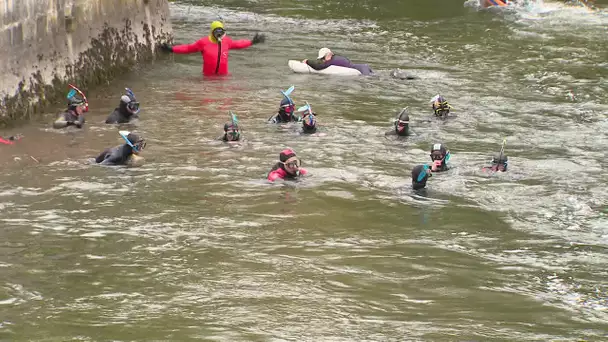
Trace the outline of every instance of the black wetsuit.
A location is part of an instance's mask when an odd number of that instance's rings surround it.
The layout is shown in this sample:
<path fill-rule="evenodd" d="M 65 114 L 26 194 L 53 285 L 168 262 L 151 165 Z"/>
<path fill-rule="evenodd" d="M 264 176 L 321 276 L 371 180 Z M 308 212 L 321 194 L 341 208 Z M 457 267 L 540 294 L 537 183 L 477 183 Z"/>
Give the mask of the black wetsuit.
<path fill-rule="evenodd" d="M 411 135 L 409 128 L 410 127 L 406 127 L 403 131 L 398 131 L 396 126 L 395 129 L 390 130 L 385 133 L 385 136 L 392 136 L 394 135 L 400 137 L 406 137 Z"/>
<path fill-rule="evenodd" d="M 315 126 L 313 126 L 303 125 L 302 129 L 302 133 L 307 134 L 313 134 L 317 132 L 316 124 Z"/>
<path fill-rule="evenodd" d="M 427 180 L 428 180 L 429 176 L 426 172 L 424 165 L 418 165 L 412 169 L 412 189 L 417 190 L 425 188 Z M 424 178 L 420 181 L 418 181 L 418 177 L 421 173 L 425 173 L 425 174 Z"/>
<path fill-rule="evenodd" d="M 282 108 L 277 114 L 270 119 L 271 122 L 279 124 L 282 123 L 297 122 L 302 121 L 300 117 L 293 114 L 289 115 L 290 114 L 286 113 Z"/>
<path fill-rule="evenodd" d="M 330 66 L 337 66 L 355 69 L 359 71 L 363 75 L 369 75 L 373 74 L 373 71 L 368 64 L 355 64 L 351 62 L 348 58 L 342 56 L 334 55 L 329 61 L 321 60 L 307 60 L 306 63 L 307 65 L 316 70 L 322 70 L 327 68 Z"/>
<path fill-rule="evenodd" d="M 409 123 L 410 120 L 409 115 L 409 111 L 405 108 L 397 112 L 396 118 L 394 122 L 394 129 L 386 132 L 385 135 L 396 135 L 400 137 L 410 136 Z M 402 128 L 401 130 L 398 128 Z"/>
<path fill-rule="evenodd" d="M 109 116 L 106 120 L 105 124 L 118 124 L 127 123 L 135 119 L 139 118 L 137 114 L 130 113 L 127 109 L 127 104 L 121 101 L 119 107 L 115 108 L 115 109 Z"/>
<path fill-rule="evenodd" d="M 73 109 L 68 109 L 68 110 L 60 114 L 54 122 L 52 127 L 58 129 L 73 125 L 81 129 L 85 122 L 84 115 L 78 115 Z"/>
<path fill-rule="evenodd" d="M 96 163 L 104 165 L 126 165 L 133 154 L 133 148 L 127 144 L 122 144 L 124 145 L 117 146 L 113 148 L 109 148 L 103 151 L 95 160 Z"/>

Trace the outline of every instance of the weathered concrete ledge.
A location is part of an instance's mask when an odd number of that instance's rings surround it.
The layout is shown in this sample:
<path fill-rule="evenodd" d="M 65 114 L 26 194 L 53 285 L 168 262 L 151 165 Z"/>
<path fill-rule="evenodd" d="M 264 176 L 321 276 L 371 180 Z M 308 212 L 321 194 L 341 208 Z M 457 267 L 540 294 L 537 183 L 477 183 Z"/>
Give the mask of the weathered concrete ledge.
<path fill-rule="evenodd" d="M 153 58 L 157 42 L 169 40 L 171 33 L 168 0 L 0 0 L 0 99 L 0 126 L 31 118 L 35 113 L 40 112 L 49 104 L 65 101 L 68 83 L 75 83 L 86 93 L 89 87 L 112 78 L 116 74 L 126 71 L 137 63 Z"/>

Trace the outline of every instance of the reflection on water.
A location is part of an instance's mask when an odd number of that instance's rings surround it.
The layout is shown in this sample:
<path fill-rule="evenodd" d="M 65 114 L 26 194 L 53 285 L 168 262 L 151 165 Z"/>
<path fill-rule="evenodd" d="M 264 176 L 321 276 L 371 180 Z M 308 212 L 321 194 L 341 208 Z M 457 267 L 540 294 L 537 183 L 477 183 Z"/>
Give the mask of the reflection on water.
<path fill-rule="evenodd" d="M 598 340 L 606 332 L 606 251 L 608 232 L 605 159 L 606 139 L 606 13 L 583 13 L 578 9 L 546 2 L 535 12 L 524 9 L 502 13 L 478 11 L 450 2 L 388 4 L 382 0 L 365 3 L 366 12 L 341 3 L 309 1 L 286 5 L 279 2 L 227 2 L 228 9 L 182 3 L 172 5 L 176 42 L 191 42 L 206 34 L 206 23 L 222 15 L 233 38 L 245 38 L 263 30 L 269 38 L 266 44 L 231 53 L 231 77 L 216 81 L 200 78 L 200 55 L 163 57 L 87 94 L 91 106 L 85 129 L 59 133 L 49 129 L 50 116 L 6 134 L 22 132 L 25 139 L 0 151 L 0 223 L 0 339 L 15 340 L 336 340 Z M 91 165 L 88 160 L 107 147 L 122 143 L 116 127 L 101 124 L 117 103 L 125 85 L 135 90 L 142 107 L 140 123 L 120 128 L 139 131 L 147 140 L 146 164 L 139 168 L 107 168 Z M 357 62 L 369 62 L 380 75 L 372 78 L 343 79 L 292 74 L 286 60 L 312 57 L 323 44 Z M 276 111 L 283 90 L 293 84 L 296 105 L 309 101 L 316 111 L 323 136 L 300 136 L 296 127 L 277 127 L 265 121 Z M 411 168 L 429 160 L 430 146 L 438 141 L 446 144 L 452 153 L 452 170 L 432 176 L 424 192 L 410 190 Z M 295 184 L 266 184 L 265 177 L 284 147 L 293 147 L 313 176 Z M 238 115 L 246 141 L 237 149 L 217 141 L 230 109 Z M 404 140 L 385 139 L 396 110 L 409 105 L 414 135 Z M 482 171 L 506 136 L 510 172 L 491 175 Z M 457 117 L 446 122 L 431 119 L 430 99 L 439 92 L 449 100 Z M 398 67 L 418 75 L 418 80 L 392 80 L 388 71 Z M 404 6 L 411 10 L 401 15 L 393 6 Z"/>

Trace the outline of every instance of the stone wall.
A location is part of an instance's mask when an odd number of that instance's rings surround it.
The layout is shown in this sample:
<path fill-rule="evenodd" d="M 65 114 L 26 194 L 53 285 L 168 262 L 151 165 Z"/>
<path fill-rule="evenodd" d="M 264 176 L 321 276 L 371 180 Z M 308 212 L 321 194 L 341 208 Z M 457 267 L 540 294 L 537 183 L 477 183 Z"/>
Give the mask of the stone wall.
<path fill-rule="evenodd" d="M 91 86 L 109 79 L 118 73 L 123 72 L 137 63 L 154 57 L 156 44 L 169 39 L 171 33 L 168 0 L 0 0 L 0 110 L 0 126 L 29 118 L 49 104 L 64 101 L 67 90 L 67 83 L 74 83 L 85 92 Z"/>

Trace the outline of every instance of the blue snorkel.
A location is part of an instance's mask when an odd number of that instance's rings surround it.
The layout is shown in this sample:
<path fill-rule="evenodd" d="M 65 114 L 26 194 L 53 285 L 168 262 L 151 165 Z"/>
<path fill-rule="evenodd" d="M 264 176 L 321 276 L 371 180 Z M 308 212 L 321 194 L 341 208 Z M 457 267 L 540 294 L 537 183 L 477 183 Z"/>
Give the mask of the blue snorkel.
<path fill-rule="evenodd" d="M 231 111 L 228 112 L 231 116 L 232 128 L 232 132 L 230 133 L 233 138 L 233 142 L 234 141 L 240 140 L 240 130 L 238 126 L 238 120 L 235 114 Z M 226 126 L 225 129 L 225 138 L 223 139 L 227 139 L 227 136 L 228 132 Z"/>
<path fill-rule="evenodd" d="M 417 180 L 418 183 L 422 182 L 427 175 L 429 167 L 427 166 L 429 165 L 424 164 L 423 167 L 423 172 L 422 172 L 418 175 Z"/>
<path fill-rule="evenodd" d="M 292 86 L 285 91 L 281 90 L 280 91 L 283 96 L 289 101 L 290 105 L 293 105 L 294 103 L 290 97 L 288 96 L 295 90 L 295 86 L 292 85 Z"/>
<path fill-rule="evenodd" d="M 231 111 L 228 112 L 232 115 L 231 116 L 232 123 L 234 127 L 238 127 L 238 120 L 235 114 Z"/>
<path fill-rule="evenodd" d="M 137 147 L 132 144 L 127 137 L 130 133 L 129 131 L 119 131 L 120 136 L 124 139 L 129 146 L 136 152 L 140 152 L 137 148 Z"/>
<path fill-rule="evenodd" d="M 306 105 L 299 108 L 298 107 L 298 112 L 304 112 L 303 116 L 305 116 L 306 112 L 308 112 L 308 124 L 309 126 L 313 126 L 313 121 L 315 118 L 315 114 L 314 114 L 310 105 L 306 100 Z"/>
<path fill-rule="evenodd" d="M 69 100 L 73 98 L 76 94 L 76 90 L 72 89 L 68 92 L 67 97 L 68 101 Z"/>

